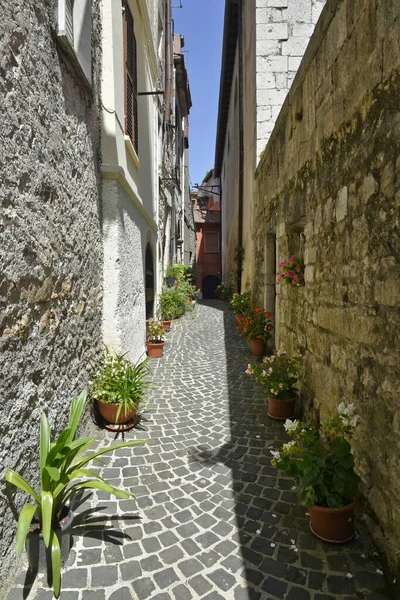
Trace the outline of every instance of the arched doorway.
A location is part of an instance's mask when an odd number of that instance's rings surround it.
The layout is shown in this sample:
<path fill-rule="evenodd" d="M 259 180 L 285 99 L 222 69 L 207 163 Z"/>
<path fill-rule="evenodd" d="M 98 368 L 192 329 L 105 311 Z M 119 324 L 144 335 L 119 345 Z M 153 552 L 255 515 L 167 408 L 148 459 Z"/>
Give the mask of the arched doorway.
<path fill-rule="evenodd" d="M 216 287 L 220 284 L 220 279 L 215 275 L 209 275 L 204 278 L 202 284 L 203 299 L 216 299 L 217 297 L 215 291 Z"/>
<path fill-rule="evenodd" d="M 146 319 L 154 317 L 154 295 L 155 297 L 154 288 L 154 269 L 153 252 L 150 243 L 147 243 L 146 249 L 145 262 L 145 291 L 146 313 Z"/>

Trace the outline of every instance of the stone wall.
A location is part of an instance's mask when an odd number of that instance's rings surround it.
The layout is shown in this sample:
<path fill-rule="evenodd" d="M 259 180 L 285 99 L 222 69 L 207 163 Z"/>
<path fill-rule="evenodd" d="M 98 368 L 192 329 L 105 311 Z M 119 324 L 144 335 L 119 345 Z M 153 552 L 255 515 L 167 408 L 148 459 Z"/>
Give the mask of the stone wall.
<path fill-rule="evenodd" d="M 400 409 L 398 400 L 400 379 L 399 358 L 400 245 L 399 234 L 400 158 L 400 6 L 398 2 L 351 0 L 328 0 L 258 168 L 254 236 L 257 241 L 254 255 L 255 287 L 257 298 L 276 310 L 276 345 L 291 351 L 304 350 L 307 356 L 305 380 L 302 395 L 304 411 L 326 421 L 341 401 L 354 402 L 362 418 L 354 443 L 357 467 L 362 479 L 362 492 L 368 502 L 364 517 L 395 569 L 400 567 Z M 276 285 L 276 264 L 293 253 L 303 254 L 306 263 L 304 288 Z"/>
<path fill-rule="evenodd" d="M 326 0 L 256 0 L 256 48 L 257 96 L 257 161 L 266 144 L 273 129 L 277 117 L 287 94 Z"/>
<path fill-rule="evenodd" d="M 98 120 L 100 53 L 98 49 L 93 56 L 93 89 L 89 89 L 72 60 L 65 55 L 55 40 L 54 3 L 49 1 L 21 0 L 15 3 L 0 0 L 0 12 L 2 16 L 0 47 L 0 95 L 3 117 L 0 122 L 0 249 L 0 380 L 1 412 L 0 479 L 8 466 L 15 468 L 28 478 L 35 478 L 38 461 L 38 436 L 41 411 L 47 411 L 53 432 L 58 431 L 65 425 L 72 395 L 81 391 L 89 380 L 89 361 L 101 348 L 102 259 L 99 209 L 99 124 Z M 14 533 L 16 524 L 5 495 L 11 493 L 18 506 L 25 499 L 22 493 L 16 496 L 2 484 L 0 498 L 0 580 L 4 583 L 15 563 Z M 95 48 L 99 47 L 98 1 L 93 3 L 93 40 Z"/>

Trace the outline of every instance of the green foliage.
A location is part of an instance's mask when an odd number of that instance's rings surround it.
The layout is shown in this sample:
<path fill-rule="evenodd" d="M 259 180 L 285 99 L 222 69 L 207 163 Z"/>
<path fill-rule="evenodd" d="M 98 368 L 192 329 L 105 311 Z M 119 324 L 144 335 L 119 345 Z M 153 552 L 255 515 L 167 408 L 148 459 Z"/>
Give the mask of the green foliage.
<path fill-rule="evenodd" d="M 262 340 L 266 342 L 271 338 L 272 324 L 271 320 L 272 314 L 264 311 L 264 309 L 259 307 L 250 307 L 245 313 L 239 316 L 237 326 L 243 336 L 250 341 L 255 340 Z"/>
<path fill-rule="evenodd" d="M 298 421 L 286 421 L 285 428 L 293 440 L 283 445 L 282 451 L 270 451 L 273 455 L 272 464 L 294 478 L 300 493 L 300 502 L 307 507 L 318 505 L 336 509 L 352 502 L 355 498 L 360 480 L 354 469 L 354 458 L 351 452 L 351 445 L 348 440 L 351 436 L 358 421 L 359 417 L 353 414 L 354 409 L 353 405 L 345 406 L 343 402 L 338 408 L 338 415 L 332 418 L 320 432 L 316 429 Z"/>
<path fill-rule="evenodd" d="M 162 320 L 172 320 L 181 317 L 185 313 L 186 307 L 186 299 L 177 287 L 164 287 L 159 297 L 159 315 Z"/>
<path fill-rule="evenodd" d="M 18 556 L 22 550 L 35 513 L 37 514 L 46 548 L 50 548 L 51 556 L 54 594 L 57 599 L 60 595 L 61 583 L 61 560 L 60 547 L 56 532 L 61 511 L 75 493 L 87 489 L 95 489 L 107 492 L 123 499 L 135 497 L 131 491 L 110 485 L 95 472 L 85 467 L 88 463 L 105 453 L 121 448 L 145 443 L 151 440 L 141 440 L 119 443 L 90 454 L 88 450 L 95 441 L 95 437 L 76 438 L 76 433 L 84 408 L 88 392 L 84 390 L 79 396 L 72 399 L 68 425 L 59 435 L 53 444 L 50 440 L 50 427 L 46 414 L 42 412 L 40 427 L 39 464 L 40 480 L 40 487 L 37 491 L 25 479 L 12 469 L 8 468 L 4 480 L 31 496 L 33 502 L 27 502 L 22 509 L 18 520 L 16 536 L 16 552 Z"/>
<path fill-rule="evenodd" d="M 230 300 L 232 298 L 234 291 L 234 285 L 231 283 L 225 283 L 223 282 L 217 286 L 215 290 L 216 294 L 220 296 L 224 296 L 226 300 Z"/>
<path fill-rule="evenodd" d="M 149 360 L 147 359 L 135 365 L 125 358 L 126 354 L 122 354 L 112 353 L 106 346 L 102 360 L 95 365 L 95 370 L 92 381 L 90 383 L 92 397 L 106 403 L 116 403 L 120 405 L 117 412 L 117 420 L 122 410 L 126 413 L 133 409 L 138 409 L 139 405 L 143 400 L 143 395 L 150 383 L 145 379 L 150 374 L 149 364 Z"/>
<path fill-rule="evenodd" d="M 244 315 L 249 311 L 253 304 L 252 299 L 252 295 L 250 291 L 248 291 L 241 294 L 234 293 L 230 303 L 232 307 L 235 314 L 238 315 Z"/>
<path fill-rule="evenodd" d="M 285 400 L 292 399 L 297 393 L 296 384 L 299 378 L 300 373 L 302 370 L 303 356 L 288 357 L 286 352 L 282 350 L 278 350 L 274 355 L 264 357 L 263 361 L 252 365 L 248 365 L 247 374 L 254 375 L 257 381 L 262 385 L 265 397 L 274 397 L 281 400 Z"/>
<path fill-rule="evenodd" d="M 239 245 L 238 244 L 235 248 L 234 255 L 234 261 L 237 265 L 240 270 L 242 267 L 245 255 L 245 250 L 243 246 Z"/>
<path fill-rule="evenodd" d="M 198 290 L 196 290 L 196 287 L 192 282 L 190 277 L 185 276 L 181 279 L 180 279 L 178 284 L 176 288 L 178 292 L 185 300 L 189 298 L 193 298 L 195 294 Z"/>
<path fill-rule="evenodd" d="M 172 265 L 168 265 L 166 272 L 166 277 L 173 277 L 179 282 L 184 279 L 193 279 L 193 271 L 191 267 L 181 264 L 176 263 Z"/>
<path fill-rule="evenodd" d="M 165 331 L 160 321 L 153 319 L 147 320 L 146 340 L 150 342 L 159 343 L 165 339 Z"/>

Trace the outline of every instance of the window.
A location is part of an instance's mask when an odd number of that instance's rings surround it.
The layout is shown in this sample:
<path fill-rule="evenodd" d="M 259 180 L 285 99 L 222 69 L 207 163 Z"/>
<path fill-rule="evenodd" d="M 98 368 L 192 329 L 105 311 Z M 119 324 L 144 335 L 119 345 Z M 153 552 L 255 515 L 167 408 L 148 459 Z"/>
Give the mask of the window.
<path fill-rule="evenodd" d="M 217 253 L 220 251 L 219 244 L 219 232 L 205 232 L 204 237 L 204 252 L 207 253 Z"/>
<path fill-rule="evenodd" d="M 75 67 L 91 86 L 92 80 L 92 58 L 91 29 L 92 25 L 91 0 L 58 0 L 58 23 L 57 36 L 60 43 L 72 60 Z"/>
<path fill-rule="evenodd" d="M 125 90 L 125 131 L 134 146 L 136 153 L 138 153 L 138 106 L 137 83 L 137 55 L 136 38 L 134 32 L 134 20 L 128 4 L 127 0 L 123 0 L 123 9 L 124 21 L 123 25 L 124 31 L 124 68 Z"/>

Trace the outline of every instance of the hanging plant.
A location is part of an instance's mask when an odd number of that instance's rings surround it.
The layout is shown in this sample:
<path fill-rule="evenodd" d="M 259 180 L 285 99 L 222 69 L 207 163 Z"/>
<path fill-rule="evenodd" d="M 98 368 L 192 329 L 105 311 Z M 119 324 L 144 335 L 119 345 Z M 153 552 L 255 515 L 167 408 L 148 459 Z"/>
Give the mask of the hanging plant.
<path fill-rule="evenodd" d="M 287 285 L 296 286 L 300 286 L 304 285 L 304 272 L 305 266 L 303 260 L 299 257 L 293 254 L 291 257 L 279 263 L 279 270 L 276 274 L 278 278 L 278 282 Z"/>

